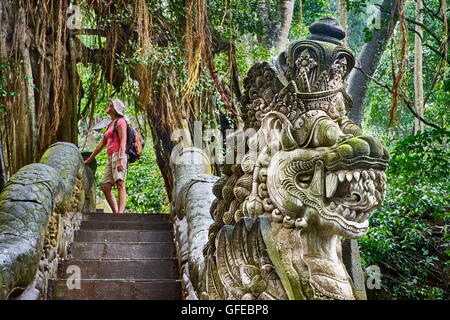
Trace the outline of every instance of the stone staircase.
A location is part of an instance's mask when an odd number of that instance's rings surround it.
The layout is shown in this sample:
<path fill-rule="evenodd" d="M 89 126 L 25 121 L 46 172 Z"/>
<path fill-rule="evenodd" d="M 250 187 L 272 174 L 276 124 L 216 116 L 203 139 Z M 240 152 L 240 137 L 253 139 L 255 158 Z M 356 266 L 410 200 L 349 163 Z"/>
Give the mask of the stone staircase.
<path fill-rule="evenodd" d="M 62 300 L 141 300 L 154 299 L 169 300 L 182 298 L 182 289 L 172 231 L 171 215 L 161 214 L 116 214 L 92 213 L 84 215 L 80 230 L 76 232 L 74 242 L 70 248 L 71 259 L 63 261 L 58 268 L 58 278 L 50 280 L 48 299 Z M 80 289 L 73 288 L 73 270 L 81 271 Z"/>

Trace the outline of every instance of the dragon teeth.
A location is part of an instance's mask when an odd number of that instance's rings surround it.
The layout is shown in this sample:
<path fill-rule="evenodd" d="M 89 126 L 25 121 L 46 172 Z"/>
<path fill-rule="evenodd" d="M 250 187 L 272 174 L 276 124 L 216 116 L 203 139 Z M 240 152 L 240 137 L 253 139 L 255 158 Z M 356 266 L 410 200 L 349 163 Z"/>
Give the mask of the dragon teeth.
<path fill-rule="evenodd" d="M 326 177 L 326 197 L 330 198 L 335 192 L 337 190 L 338 182 L 338 177 L 337 175 L 333 173 L 329 173 Z"/>
<path fill-rule="evenodd" d="M 349 208 L 346 208 L 343 212 L 343 214 L 342 214 L 344 218 L 349 219 L 351 216 L 351 212 Z"/>
<path fill-rule="evenodd" d="M 369 212 L 365 212 L 364 214 L 364 212 L 360 214 L 360 222 L 362 222 L 366 220 L 367 220 L 370 215 L 370 213 Z"/>
<path fill-rule="evenodd" d="M 326 176 L 326 184 L 325 189 L 327 198 L 331 199 L 336 192 L 339 186 L 339 183 L 348 183 L 350 195 L 356 193 L 360 196 L 357 206 L 360 208 L 366 208 L 369 210 L 384 200 L 384 190 L 386 190 L 386 173 L 382 170 L 369 169 L 363 170 L 344 170 L 346 169 L 333 172 L 328 172 Z M 347 206 L 346 204 L 337 204 L 334 202 L 330 202 L 328 209 L 341 216 L 347 220 L 362 223 L 370 217 L 370 213 L 358 212 L 353 209 L 352 205 Z"/>
<path fill-rule="evenodd" d="M 367 171 L 363 171 L 362 173 L 364 180 L 368 180 L 369 178 L 369 173 Z"/>
<path fill-rule="evenodd" d="M 364 183 L 362 178 L 360 181 L 359 179 L 358 186 L 360 190 L 363 190 Z"/>
<path fill-rule="evenodd" d="M 353 221 L 356 219 L 356 211 L 354 210 L 352 210 L 350 214 L 349 219 Z"/>
<path fill-rule="evenodd" d="M 353 175 L 351 171 L 350 171 L 346 173 L 346 178 L 348 182 L 351 182 L 353 177 Z"/>
<path fill-rule="evenodd" d="M 367 170 L 341 170 L 335 173 L 338 177 L 338 181 L 343 182 L 347 181 L 349 182 L 353 181 L 358 182 L 361 178 L 364 180 L 375 180 L 380 179 L 378 180 L 384 181 L 386 180 L 386 176 L 385 172 L 379 170 L 369 169 Z"/>

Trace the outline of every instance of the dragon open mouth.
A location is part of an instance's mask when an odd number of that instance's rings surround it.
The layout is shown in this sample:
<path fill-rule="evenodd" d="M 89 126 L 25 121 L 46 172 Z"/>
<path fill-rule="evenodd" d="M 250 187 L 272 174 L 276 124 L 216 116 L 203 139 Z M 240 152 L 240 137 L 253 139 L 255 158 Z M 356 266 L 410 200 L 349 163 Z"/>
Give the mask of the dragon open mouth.
<path fill-rule="evenodd" d="M 342 216 L 345 220 L 359 223 L 363 222 L 369 218 L 371 210 L 375 208 L 378 204 L 382 202 L 384 193 L 386 186 L 386 175 L 384 171 L 372 169 L 355 169 L 351 170 L 342 170 L 326 173 L 326 190 L 325 207 L 330 213 Z"/>

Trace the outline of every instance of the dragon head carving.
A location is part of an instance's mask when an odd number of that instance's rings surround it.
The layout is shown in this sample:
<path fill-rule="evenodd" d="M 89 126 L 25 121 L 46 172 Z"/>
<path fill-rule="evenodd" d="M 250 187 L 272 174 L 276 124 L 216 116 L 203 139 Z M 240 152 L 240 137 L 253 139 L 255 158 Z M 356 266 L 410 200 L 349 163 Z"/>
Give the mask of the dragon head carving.
<path fill-rule="evenodd" d="M 204 250 L 205 256 L 229 254 L 234 242 L 246 241 L 241 232 L 251 234 L 249 218 L 257 220 L 260 225 L 266 225 L 270 222 L 271 227 L 260 231 L 261 240 L 268 249 L 268 256 L 262 255 L 259 262 L 254 261 L 263 271 L 257 276 L 265 280 L 265 296 L 274 297 L 281 294 L 270 292 L 270 265 L 275 270 L 289 298 L 309 298 L 326 297 L 347 299 L 353 297 L 347 275 L 338 257 L 340 245 L 339 237 L 360 238 L 367 232 L 370 211 L 383 201 L 389 153 L 376 138 L 364 135 L 361 129 L 348 118 L 352 103 L 346 92 L 346 78 L 354 65 L 354 55 L 339 42 L 346 36 L 344 31 L 333 18 L 324 18 L 310 26 L 311 35 L 305 40 L 294 42 L 271 63 L 259 62 L 250 69 L 244 83 L 245 90 L 241 110 L 246 129 L 254 129 L 254 134 L 247 137 L 248 146 L 241 162 L 225 166 L 223 176 L 216 183 L 213 189 L 216 199 L 210 208 L 214 221 L 209 230 L 209 241 Z M 289 292 L 288 287 L 294 287 L 293 281 L 283 276 L 283 268 L 297 270 L 299 283 L 307 283 L 298 295 Z M 251 297 L 262 297 L 252 289 L 235 289 L 245 287 L 244 282 L 227 285 L 242 293 L 231 296 L 240 299 L 251 291 Z M 277 255 L 283 262 L 279 265 L 261 262 L 278 260 Z M 219 271 L 218 276 L 225 282 L 238 276 L 227 278 Z M 226 226 L 236 226 L 241 235 Z M 248 265 L 250 258 L 237 264 Z M 231 248 L 225 249 L 229 241 Z M 310 294 L 307 288 L 313 288 Z"/>
<path fill-rule="evenodd" d="M 298 228 L 306 228 L 312 219 L 321 226 L 320 230 L 351 238 L 360 238 L 367 230 L 370 211 L 382 201 L 385 190 L 385 176 L 389 155 L 387 151 L 376 138 L 363 135 L 361 129 L 348 118 L 352 100 L 345 92 L 345 79 L 355 63 L 352 53 L 341 46 L 339 40 L 346 35 L 331 19 L 324 19 L 310 27 L 312 34 L 308 40 L 294 42 L 275 61 L 276 69 L 267 63 L 256 64 L 250 71 L 246 83 L 247 94 L 244 98 L 246 126 L 258 128 L 260 133 L 257 139 L 270 147 L 260 149 L 259 157 L 269 159 L 256 164 L 266 177 L 252 182 L 264 183 L 270 200 L 276 208 L 272 212 L 272 218 Z M 258 201 L 254 191 L 255 196 L 251 201 Z"/>
<path fill-rule="evenodd" d="M 281 149 L 273 155 L 267 168 L 267 188 L 269 197 L 276 207 L 272 215 L 275 220 L 280 220 L 299 228 L 307 228 L 311 219 L 321 226 L 320 230 L 350 238 L 359 238 L 367 232 L 370 211 L 383 200 L 386 177 L 384 171 L 387 165 L 388 154 L 379 141 L 372 137 L 347 133 L 340 122 L 333 120 L 326 111 L 308 111 L 298 118 L 296 123 L 304 123 L 301 127 L 282 122 L 283 117 L 278 114 L 270 114 L 265 120 L 280 122 L 284 128 L 280 131 Z"/>

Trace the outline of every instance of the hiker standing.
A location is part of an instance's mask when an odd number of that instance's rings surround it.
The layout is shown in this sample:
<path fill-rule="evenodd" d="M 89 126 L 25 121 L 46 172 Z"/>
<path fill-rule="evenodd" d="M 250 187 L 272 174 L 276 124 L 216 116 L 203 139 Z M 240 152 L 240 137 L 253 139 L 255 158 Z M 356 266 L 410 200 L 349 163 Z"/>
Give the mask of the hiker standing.
<path fill-rule="evenodd" d="M 123 213 L 125 209 L 126 199 L 127 197 L 125 183 L 127 168 L 127 156 L 126 152 L 127 134 L 127 124 L 124 118 L 125 105 L 118 99 L 111 99 L 106 111 L 110 116 L 112 120 L 103 136 L 103 138 L 98 145 L 92 154 L 85 160 L 85 164 L 89 164 L 104 147 L 107 146 L 108 162 L 105 168 L 102 189 L 111 208 L 114 213 Z M 116 186 L 118 190 L 118 204 L 112 190 L 113 186 Z"/>

